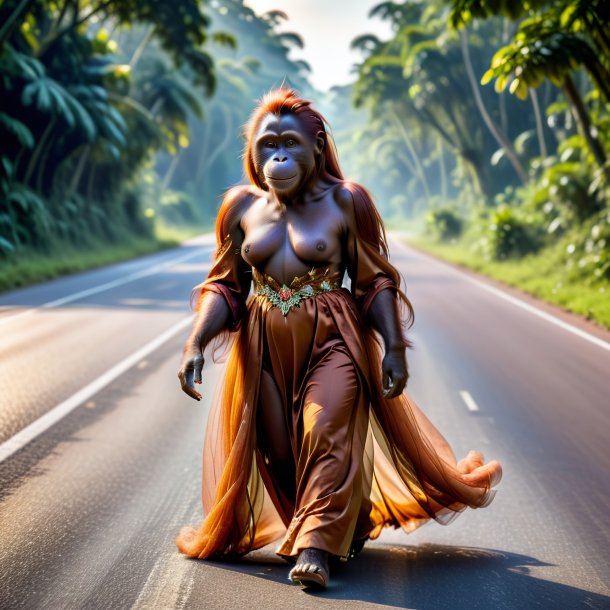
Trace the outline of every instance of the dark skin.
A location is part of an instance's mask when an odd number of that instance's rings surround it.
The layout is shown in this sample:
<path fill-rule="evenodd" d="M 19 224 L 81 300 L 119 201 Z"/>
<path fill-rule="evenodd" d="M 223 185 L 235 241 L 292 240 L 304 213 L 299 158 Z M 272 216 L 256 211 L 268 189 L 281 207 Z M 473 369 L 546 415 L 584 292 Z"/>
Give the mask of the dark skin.
<path fill-rule="evenodd" d="M 341 183 L 326 181 L 317 173 L 316 162 L 323 149 L 324 141 L 321 137 L 312 138 L 293 114 L 278 116 L 269 113 L 262 121 L 255 137 L 254 158 L 258 175 L 268 187 L 267 191 L 250 186 L 237 187 L 230 192 L 231 205 L 240 206 L 235 222 L 228 229 L 234 248 L 240 248 L 245 270 L 252 266 L 288 285 L 293 277 L 305 274 L 312 266 L 333 265 L 345 268 L 345 243 L 350 234 L 357 232 L 352 195 Z M 403 391 L 409 376 L 396 297 L 391 290 L 382 290 L 373 300 L 366 320 L 382 337 L 385 349 L 382 365 L 383 395 L 388 398 L 396 397 Z M 190 336 L 185 345 L 179 377 L 183 391 L 196 400 L 202 399 L 195 386 L 202 383 L 203 352 L 210 341 L 230 324 L 231 312 L 224 298 L 214 292 L 205 292 Z M 276 464 L 274 475 L 285 490 L 294 489 L 294 462 L 285 427 L 281 398 L 271 375 L 263 374 L 262 382 L 267 398 L 259 407 L 260 427 L 274 443 L 268 443 L 271 454 L 271 464 Z M 291 578 L 304 582 L 328 579 L 327 553 L 316 549 L 304 549 L 291 573 Z"/>

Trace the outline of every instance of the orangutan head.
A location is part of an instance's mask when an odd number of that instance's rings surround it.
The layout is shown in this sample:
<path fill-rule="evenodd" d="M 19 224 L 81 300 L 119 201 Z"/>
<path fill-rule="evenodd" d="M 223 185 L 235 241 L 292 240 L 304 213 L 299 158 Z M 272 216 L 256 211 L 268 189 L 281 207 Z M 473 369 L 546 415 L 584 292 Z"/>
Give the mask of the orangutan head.
<path fill-rule="evenodd" d="M 264 97 L 255 110 L 245 130 L 246 144 L 244 159 L 246 174 L 252 183 L 260 188 L 288 195 L 298 192 L 314 177 L 337 179 L 341 180 L 342 176 L 332 142 L 328 137 L 325 127 L 326 122 L 320 113 L 310 107 L 310 102 L 302 99 L 291 89 L 280 88 L 273 90 Z"/>

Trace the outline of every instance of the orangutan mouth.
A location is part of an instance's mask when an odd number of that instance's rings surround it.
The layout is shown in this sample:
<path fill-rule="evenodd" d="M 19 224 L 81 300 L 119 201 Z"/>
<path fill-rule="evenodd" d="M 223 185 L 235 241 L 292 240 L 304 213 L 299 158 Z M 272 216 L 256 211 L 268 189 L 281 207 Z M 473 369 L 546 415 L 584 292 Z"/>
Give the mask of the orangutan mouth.
<path fill-rule="evenodd" d="M 296 175 L 286 178 L 277 178 L 270 176 L 266 175 L 265 177 L 270 180 L 275 181 L 286 181 L 294 179 L 296 176 Z"/>

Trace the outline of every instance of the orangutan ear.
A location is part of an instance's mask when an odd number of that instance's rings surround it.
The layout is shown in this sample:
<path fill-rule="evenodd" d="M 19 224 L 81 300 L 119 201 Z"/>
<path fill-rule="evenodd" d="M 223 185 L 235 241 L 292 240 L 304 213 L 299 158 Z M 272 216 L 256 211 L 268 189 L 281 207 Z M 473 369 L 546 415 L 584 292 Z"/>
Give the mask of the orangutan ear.
<path fill-rule="evenodd" d="M 315 151 L 316 155 L 317 155 L 321 154 L 324 149 L 325 143 L 324 139 L 320 136 L 317 136 L 316 138 Z"/>

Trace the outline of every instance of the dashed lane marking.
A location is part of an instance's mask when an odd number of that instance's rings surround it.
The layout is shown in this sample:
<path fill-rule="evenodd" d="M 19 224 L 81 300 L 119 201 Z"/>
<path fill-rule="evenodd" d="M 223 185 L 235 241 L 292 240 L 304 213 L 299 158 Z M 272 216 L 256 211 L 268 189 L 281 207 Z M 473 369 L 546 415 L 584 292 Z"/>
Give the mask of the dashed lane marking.
<path fill-rule="evenodd" d="M 461 390 L 459 393 L 466 405 L 467 409 L 471 412 L 476 412 L 480 411 L 478 406 L 469 392 L 465 390 Z"/>

